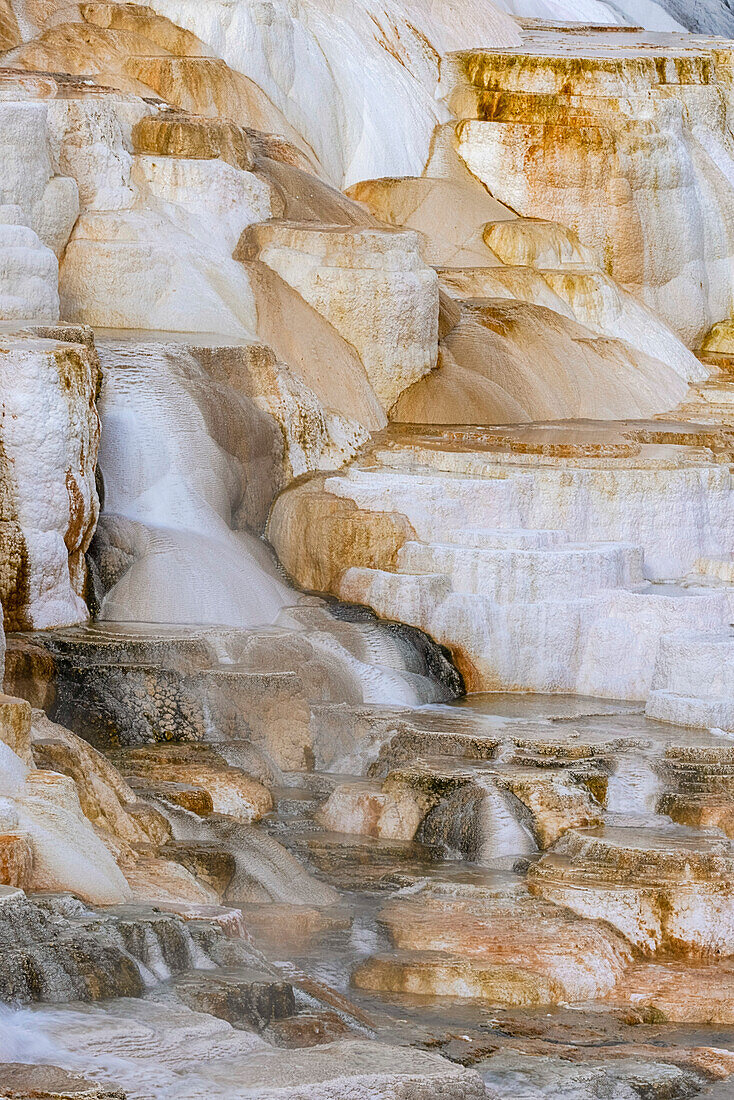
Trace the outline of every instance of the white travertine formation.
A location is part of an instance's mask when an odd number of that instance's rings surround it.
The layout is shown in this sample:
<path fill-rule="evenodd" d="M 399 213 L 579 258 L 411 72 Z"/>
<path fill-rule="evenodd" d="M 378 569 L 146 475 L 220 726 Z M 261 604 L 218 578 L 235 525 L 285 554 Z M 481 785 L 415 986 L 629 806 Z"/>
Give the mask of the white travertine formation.
<path fill-rule="evenodd" d="M 0 523 L 4 533 L 0 591 L 4 605 L 6 629 L 41 628 L 84 621 L 89 616 L 84 599 L 86 568 L 84 555 L 91 541 L 99 510 L 95 479 L 99 426 L 94 400 L 98 381 L 98 364 L 92 343 L 66 342 L 86 338 L 83 330 L 61 329 L 62 340 L 53 339 L 54 329 L 49 329 L 49 338 L 21 334 L 0 336 L 0 386 L 3 414 L 0 432 L 1 500 Z"/>
<path fill-rule="evenodd" d="M 139 155 L 134 160 L 133 178 L 138 180 L 151 199 L 163 203 L 178 227 L 198 236 L 206 235 L 211 240 L 221 241 L 222 252 L 232 253 L 245 226 L 269 218 L 272 212 L 270 187 L 262 178 L 218 159 L 160 157 L 153 155 Z"/>
<path fill-rule="evenodd" d="M 151 111 L 139 98 L 109 92 L 101 93 L 92 85 L 81 88 L 77 84 L 72 93 L 50 99 L 47 106 L 49 142 L 53 158 L 60 170 L 76 181 L 81 210 L 126 210 L 135 203 L 136 192 L 131 182 L 132 155 L 130 149 L 132 126 Z"/>
<path fill-rule="evenodd" d="M 628 826 L 585 831 L 570 829 L 532 869 L 529 880 L 530 889 L 539 896 L 565 906 L 585 918 L 602 919 L 613 926 L 644 954 L 674 948 L 677 954 L 698 958 L 710 955 L 730 955 L 734 941 L 734 851 L 728 838 L 721 836 L 690 836 L 685 830 L 667 827 L 637 831 Z"/>
<path fill-rule="evenodd" d="M 513 20 L 487 0 L 411 0 L 400 4 L 392 0 L 307 0 L 296 5 L 280 0 L 264 6 L 248 2 L 203 6 L 190 0 L 158 0 L 154 9 L 195 33 L 235 70 L 245 74 L 258 84 L 316 153 L 331 182 L 341 187 L 378 174 L 419 174 L 427 158 L 434 127 L 448 119 L 447 111 L 434 97 L 441 54 L 475 42 L 477 25 L 491 42 L 504 45 L 519 42 L 519 31 Z"/>
<path fill-rule="evenodd" d="M 3 243 L 3 266 L 0 272 L 0 318 L 56 321 L 61 310 L 65 320 L 114 327 L 215 332 L 245 336 L 255 331 L 255 310 L 246 272 L 231 256 L 244 227 L 271 214 L 269 183 L 251 174 L 252 158 L 243 167 L 211 157 L 196 159 L 196 140 L 185 159 L 135 153 L 134 129 L 153 109 L 136 96 L 96 92 L 93 86 L 77 85 L 60 97 L 58 84 L 48 78 L 40 101 L 0 99 L 0 142 L 3 152 L 0 174 L 0 239 Z"/>
<path fill-rule="evenodd" d="M 200 5 L 191 0 L 156 0 L 155 9 L 195 33 L 234 69 L 247 75 L 262 88 L 316 153 L 331 181 L 341 187 L 379 175 L 418 175 L 425 164 L 434 127 L 450 116 L 434 98 L 439 58 L 452 50 L 480 45 L 508 47 L 520 43 L 520 28 L 513 16 L 619 25 L 630 23 L 656 31 L 676 31 L 685 26 L 706 33 L 734 33 L 734 21 L 721 0 L 708 0 L 707 9 L 688 13 L 678 0 L 626 0 L 612 4 L 598 0 L 438 0 L 338 0 L 302 0 L 295 6 L 279 0 L 266 7 L 243 0 L 234 5 Z M 318 113 L 310 109 L 311 102 L 319 102 Z"/>
<path fill-rule="evenodd" d="M 634 700 L 644 700 L 650 691 L 657 649 L 662 636 L 683 625 L 698 630 L 713 622 L 723 626 L 729 611 L 726 599 L 713 596 L 680 598 L 603 590 L 594 598 L 555 595 L 553 599 L 501 605 L 477 591 L 468 596 L 449 588 L 444 573 L 424 583 L 425 577 L 352 568 L 345 573 L 338 591 L 342 598 L 369 604 L 383 616 L 396 617 L 422 627 L 455 652 L 457 661 L 467 655 L 466 677 L 475 690 L 527 690 L 539 692 L 568 692 Z"/>
<path fill-rule="evenodd" d="M 29 839 L 32 850 L 29 880 L 23 884 L 29 889 L 45 891 L 73 891 L 91 903 L 118 904 L 131 898 L 131 891 L 113 856 L 83 814 L 75 782 L 66 776 L 29 767 L 4 741 L 5 731 L 0 734 L 0 832 L 18 831 Z M 26 740 L 30 723 L 30 708 L 24 702 L 3 697 L 6 720 L 8 706 L 14 704 L 26 721 Z"/>
<path fill-rule="evenodd" d="M 120 341 L 101 348 L 104 381 L 99 403 L 104 432 L 99 459 L 106 487 L 105 512 L 124 520 L 128 555 L 135 561 L 107 595 L 102 615 L 113 620 L 229 623 L 246 627 L 272 623 L 284 607 L 294 603 L 294 594 L 280 578 L 266 548 L 246 529 L 246 521 L 258 517 L 257 494 L 274 490 L 279 441 L 267 419 L 244 395 L 215 382 L 186 347 Z M 261 475 L 261 483 L 248 485 L 248 469 Z M 240 575 L 247 582 L 235 589 L 229 580 Z"/>
<path fill-rule="evenodd" d="M 734 684 L 731 673 L 731 660 L 734 637 L 730 628 L 717 632 L 689 632 L 682 628 L 662 639 L 658 651 L 651 691 L 647 701 L 646 712 L 651 718 L 693 728 L 710 728 L 732 734 L 734 730 Z"/>
<path fill-rule="evenodd" d="M 298 1050 L 272 1046 L 253 1031 L 189 1008 L 183 1004 L 123 999 L 104 1007 L 86 1006 L 43 1011 L 42 1034 L 48 1049 L 56 1051 L 63 1065 L 86 1066 L 103 1080 L 113 1076 L 131 1097 L 153 1096 L 174 1100 L 184 1078 L 190 1100 L 312 1100 L 407 1100 L 410 1096 L 444 1100 L 497 1100 L 476 1071 L 459 1066 L 434 1053 L 354 1038 Z M 12 1057 L 14 1033 L 10 1027 L 10 1053 Z"/>
<path fill-rule="evenodd" d="M 104 327 L 225 333 L 243 337 L 254 331 L 254 306 L 245 270 L 230 257 L 240 233 L 250 221 L 270 215 L 268 188 L 249 173 L 217 160 L 157 158 L 132 154 L 132 126 L 149 112 L 143 103 L 130 97 L 84 95 L 55 109 L 55 133 L 60 158 L 79 181 L 82 210 L 60 266 L 60 291 L 65 318 Z M 198 188 L 205 187 L 209 202 L 203 202 Z M 125 280 L 119 281 L 120 269 L 125 270 Z"/>
<path fill-rule="evenodd" d="M 523 437 L 520 430 L 488 432 L 485 449 L 466 454 L 468 438 L 446 432 L 442 445 L 413 443 L 409 434 L 387 448 L 374 447 L 371 461 L 359 461 L 313 490 L 307 528 L 324 555 L 335 555 L 321 574 L 340 597 L 372 606 L 380 615 L 416 624 L 449 647 L 473 689 L 566 692 L 645 700 L 651 691 L 660 639 L 677 630 L 723 629 L 729 621 L 730 601 L 726 591 L 700 583 L 683 589 L 669 582 L 684 578 L 699 558 L 721 556 L 731 541 L 734 521 L 729 470 L 699 452 L 648 444 L 602 443 L 598 457 L 584 456 L 583 436 L 551 428 Z M 295 517 L 308 499 L 304 486 L 291 498 L 288 491 L 277 500 L 270 521 L 270 537 L 291 573 L 313 588 L 313 547 L 305 552 L 288 541 Z M 350 560 L 357 535 L 372 511 L 381 525 L 388 514 L 408 521 L 411 531 L 397 547 L 376 542 L 355 568 Z M 339 543 L 328 540 L 330 496 L 352 501 L 357 510 L 345 514 L 346 528 Z M 543 454 L 543 431 L 548 431 L 548 454 Z M 319 516 L 325 532 L 318 543 Z"/>
<path fill-rule="evenodd" d="M 65 254 L 60 275 L 62 310 L 68 319 L 102 327 L 204 332 L 218 331 L 245 338 L 254 331 L 254 312 L 249 285 L 243 270 L 216 247 L 179 230 L 166 216 L 147 211 L 113 212 L 81 215 Z M 121 287 L 118 275 L 121 265 L 127 274 Z"/>
<path fill-rule="evenodd" d="M 0 276 L 0 593 L 8 636 L 6 687 L 32 701 L 0 698 L 0 1000 L 15 998 L 15 974 L 32 974 L 37 944 L 5 934 L 12 908 L 73 914 L 90 947 L 83 995 L 111 997 L 100 1011 L 63 1008 L 49 1015 L 61 1065 L 86 1071 L 133 1098 L 191 1099 L 473 1100 L 510 1091 L 558 1097 L 557 1081 L 626 1095 L 687 1096 L 734 1070 L 730 1051 L 680 1045 L 659 1064 L 669 1036 L 661 1016 L 702 1027 L 734 1023 L 733 467 L 734 439 L 732 43 L 682 33 L 726 29 L 729 0 L 705 0 L 686 13 L 680 0 L 161 0 L 151 8 L 105 0 L 8 0 L 0 5 Z M 385 1037 L 382 994 L 462 998 L 461 1032 L 432 1008 L 430 1035 L 453 1059 L 353 1038 L 362 1027 Z M 151 930 L 163 929 L 139 958 L 166 990 L 138 1000 L 136 967 L 116 987 L 95 950 Z M 656 1061 L 642 1042 L 609 1070 L 586 1060 L 621 1053 L 633 1024 L 655 1025 Z M 313 973 L 268 964 L 245 932 L 285 957 L 284 939 L 316 963 Z M 73 898 L 19 901 L 22 891 L 63 891 L 113 912 L 90 914 Z M 525 1007 L 534 1008 L 532 1051 L 517 1048 Z M 399 1038 L 407 1044 L 422 1007 L 412 1001 Z M 350 982 L 371 998 L 371 1017 L 345 993 Z M 456 1064 L 481 1057 L 488 1083 Z M 506 1013 L 485 1054 L 486 1020 Z M 453 706 L 464 687 L 487 695 Z M 26 999 L 48 996 L 29 978 Z"/>
<path fill-rule="evenodd" d="M 0 193 L 3 205 L 19 206 L 28 219 L 28 223 L 45 245 L 58 255 L 62 254 L 78 212 L 78 197 L 76 182 L 67 175 L 56 175 L 50 153 L 48 107 L 46 101 L 10 100 L 4 97 L 0 101 L 0 141 L 3 153 L 0 180 Z"/>
<path fill-rule="evenodd" d="M 522 215 L 558 220 L 575 230 L 585 245 L 596 249 L 609 273 L 671 326 L 690 347 L 698 347 L 711 324 L 730 314 L 732 298 L 731 265 L 734 241 L 729 198 L 734 178 L 734 149 L 727 121 L 732 56 L 706 39 L 691 42 L 677 35 L 660 41 L 656 55 L 653 42 L 630 34 L 597 34 L 571 42 L 553 34 L 530 36 L 520 47 L 468 51 L 455 54 L 442 70 L 442 86 L 448 103 L 462 121 L 457 129 L 459 153 L 470 170 L 502 201 Z"/>
<path fill-rule="evenodd" d="M 414 233 L 368 228 L 270 223 L 252 228 L 246 241 L 247 258 L 259 259 L 296 290 L 355 348 L 363 363 L 370 382 L 385 410 L 389 410 L 403 390 L 431 371 L 436 364 L 437 352 L 439 300 L 437 274 L 422 261 Z"/>
<path fill-rule="evenodd" d="M 19 207 L 11 206 L 0 207 L 0 247 L 2 251 L 2 268 L 0 296 L 0 308 L 3 319 L 14 320 L 31 316 L 42 321 L 55 322 L 59 317 L 58 263 L 52 251 L 44 246 L 33 229 L 23 223 Z"/>
<path fill-rule="evenodd" d="M 0 269 L 0 317 L 10 320 L 27 318 L 55 322 L 59 315 L 57 256 L 62 254 L 79 211 L 78 191 L 75 181 L 67 175 L 55 175 L 50 153 L 46 101 L 21 98 L 13 99 L 11 87 L 1 87 L 0 92 L 0 246 L 2 257 Z"/>

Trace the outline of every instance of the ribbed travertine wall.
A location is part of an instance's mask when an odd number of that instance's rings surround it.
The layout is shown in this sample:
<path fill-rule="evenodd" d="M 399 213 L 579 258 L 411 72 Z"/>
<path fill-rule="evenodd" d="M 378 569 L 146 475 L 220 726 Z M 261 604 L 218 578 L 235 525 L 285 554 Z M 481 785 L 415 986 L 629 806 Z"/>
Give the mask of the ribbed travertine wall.
<path fill-rule="evenodd" d="M 441 72 L 448 103 L 459 117 L 459 151 L 468 166 L 496 196 L 522 214 L 558 220 L 576 230 L 584 244 L 596 249 L 608 272 L 667 321 L 691 347 L 698 347 L 710 325 L 731 312 L 732 291 L 734 148 L 727 124 L 731 62 L 729 48 L 690 47 L 675 38 L 657 48 L 631 35 L 603 36 L 568 44 L 560 34 L 531 39 L 524 48 L 505 51 L 476 51 L 454 55 Z"/>

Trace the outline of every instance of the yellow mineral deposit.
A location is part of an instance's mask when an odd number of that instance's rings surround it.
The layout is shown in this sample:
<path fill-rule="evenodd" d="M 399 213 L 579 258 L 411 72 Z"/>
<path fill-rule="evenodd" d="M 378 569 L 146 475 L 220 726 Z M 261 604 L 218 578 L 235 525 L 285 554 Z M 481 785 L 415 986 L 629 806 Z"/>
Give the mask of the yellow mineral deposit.
<path fill-rule="evenodd" d="M 112 0 L 0 0 L 0 653 L 6 694 L 0 697 L 0 1100 L 728 1100 L 734 1093 L 734 265 L 734 15 L 729 0 L 158 0 L 147 6 Z"/>

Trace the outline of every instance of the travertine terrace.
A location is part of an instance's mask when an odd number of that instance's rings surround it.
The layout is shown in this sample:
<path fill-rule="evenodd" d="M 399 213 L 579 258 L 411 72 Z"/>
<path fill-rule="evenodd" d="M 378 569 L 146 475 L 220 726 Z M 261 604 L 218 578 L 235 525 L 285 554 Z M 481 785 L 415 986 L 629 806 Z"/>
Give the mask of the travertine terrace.
<path fill-rule="evenodd" d="M 0 1100 L 723 1100 L 734 1097 L 734 14 L 730 0 L 158 0 L 147 6 L 110 0 L 0 0 L 0 650 L 6 694 L 0 696 Z"/>

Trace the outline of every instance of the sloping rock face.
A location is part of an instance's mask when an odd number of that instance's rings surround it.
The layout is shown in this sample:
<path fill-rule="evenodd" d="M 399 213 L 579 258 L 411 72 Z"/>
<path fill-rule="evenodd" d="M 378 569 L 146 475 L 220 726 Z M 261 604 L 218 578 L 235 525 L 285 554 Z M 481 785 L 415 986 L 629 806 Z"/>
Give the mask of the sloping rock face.
<path fill-rule="evenodd" d="M 639 5 L 628 0 L 613 3 L 608 0 L 591 0 L 582 4 L 575 0 L 543 0 L 539 3 L 531 0 L 525 4 L 522 0 L 500 0 L 498 6 L 519 16 L 522 22 L 532 24 L 535 16 L 542 21 L 601 24 L 618 27 L 628 24 L 653 31 L 686 30 L 703 34 L 718 34 L 729 38 L 734 30 L 732 9 L 729 0 L 703 0 L 693 5 L 677 0 L 654 0 Z"/>
<path fill-rule="evenodd" d="M 700 380 L 706 371 L 660 319 L 605 274 L 593 252 L 582 244 L 577 235 L 557 222 L 519 217 L 489 194 L 461 165 L 454 148 L 456 134 L 447 127 L 442 133 L 443 154 L 432 159 L 423 178 L 369 180 L 354 186 L 349 193 L 391 224 L 409 227 L 421 233 L 425 257 L 437 268 L 442 297 L 438 370 L 403 394 L 390 413 L 393 419 L 411 422 L 462 423 L 470 406 L 474 423 L 540 419 L 558 415 L 613 417 L 613 408 L 630 409 L 630 400 L 637 400 L 638 416 L 644 407 L 657 410 L 683 390 L 684 381 Z"/>
<path fill-rule="evenodd" d="M 21 699 L 4 697 L 0 746 L 2 754 L 2 883 L 8 886 L 47 891 L 73 890 L 88 901 L 112 905 L 128 900 L 133 896 L 115 857 L 128 842 L 151 841 L 143 820 L 137 824 L 125 809 L 125 802 L 135 803 L 133 793 L 115 782 L 114 774 L 105 774 L 104 761 L 95 773 L 93 753 L 64 729 L 66 755 L 80 759 L 71 775 L 35 767 L 32 750 L 32 716 L 29 704 Z"/>
<path fill-rule="evenodd" d="M 385 409 L 389 409 L 403 390 L 434 368 L 438 330 L 438 279 L 421 259 L 416 235 L 368 228 L 317 227 L 282 224 L 253 228 L 240 243 L 236 256 L 259 259 L 302 295 L 359 353 L 372 386 Z"/>
<path fill-rule="evenodd" d="M 716 0 L 712 2 L 699 5 L 698 10 L 688 11 L 686 5 L 681 3 L 677 0 L 665 0 L 664 7 L 683 27 L 690 31 L 702 34 L 712 34 L 730 37 L 734 31 L 734 12 L 728 0 Z"/>
<path fill-rule="evenodd" d="M 440 343 L 438 369 L 400 395 L 390 412 L 394 421 L 408 423 L 461 423 L 464 408 L 472 407 L 476 423 L 528 422 L 561 416 L 613 418 L 628 414 L 644 417 L 660 411 L 661 403 L 672 402 L 686 395 L 686 381 L 656 359 L 608 337 L 595 337 L 589 329 L 545 306 L 518 300 L 501 301 L 484 297 L 489 288 L 479 286 L 480 297 L 460 300 L 458 320 Z"/>

